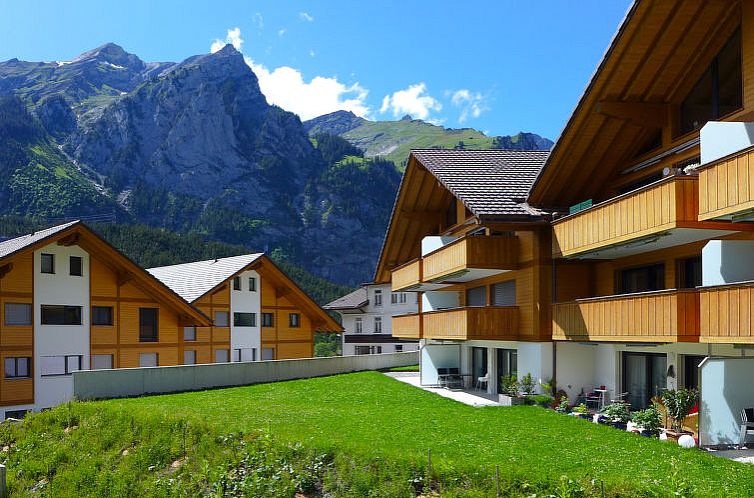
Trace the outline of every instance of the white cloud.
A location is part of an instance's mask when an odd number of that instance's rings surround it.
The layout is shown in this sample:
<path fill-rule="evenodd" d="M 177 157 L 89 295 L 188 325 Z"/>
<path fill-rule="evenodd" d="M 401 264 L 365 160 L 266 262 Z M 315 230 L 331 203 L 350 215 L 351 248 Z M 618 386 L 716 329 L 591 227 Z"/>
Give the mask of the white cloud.
<path fill-rule="evenodd" d="M 478 118 L 481 114 L 489 109 L 486 102 L 486 98 L 479 92 L 472 92 L 467 89 L 461 89 L 456 91 L 452 94 L 451 101 L 452 104 L 461 110 L 458 120 L 458 122 L 462 124 L 466 122 L 469 118 Z"/>
<path fill-rule="evenodd" d="M 383 99 L 380 113 L 385 113 L 390 111 L 395 118 L 409 113 L 412 117 L 424 120 L 429 120 L 431 112 L 438 112 L 442 110 L 442 104 L 436 99 L 428 94 L 425 82 L 414 84 L 403 90 L 396 91 L 391 95 L 386 95 Z M 432 122 L 442 122 L 435 119 L 429 121 Z"/>
<path fill-rule="evenodd" d="M 299 18 L 303 21 L 309 22 L 313 22 L 314 21 L 314 17 L 309 14 L 310 13 L 304 12 L 299 12 Z"/>
<path fill-rule="evenodd" d="M 312 49 L 310 49 L 309 53 L 310 57 L 314 57 L 316 56 L 316 52 Z"/>
<path fill-rule="evenodd" d="M 285 28 L 280 28 L 277 33 L 279 37 L 281 37 L 285 35 L 287 31 Z"/>
<path fill-rule="evenodd" d="M 245 56 L 246 61 L 258 78 L 261 90 L 270 103 L 297 114 L 303 121 L 338 110 L 348 110 L 361 117 L 371 114 L 366 101 L 369 92 L 357 82 L 350 85 L 343 84 L 335 77 L 316 76 L 309 81 L 305 80 L 301 72 L 294 68 L 287 66 L 278 67 L 271 70 L 261 64 L 257 64 L 250 57 Z M 228 30 L 227 43 L 237 42 L 239 51 L 243 42 L 238 28 Z M 214 52 L 225 46 L 221 40 L 215 40 L 210 50 Z"/>
<path fill-rule="evenodd" d="M 252 21 L 259 29 L 263 29 L 264 27 L 264 21 L 263 17 L 261 13 L 258 12 L 253 16 Z"/>
<path fill-rule="evenodd" d="M 224 41 L 219 39 L 215 39 L 211 45 L 210 50 L 211 53 L 214 53 L 220 50 L 227 44 L 231 44 L 236 50 L 240 51 L 242 50 L 243 40 L 241 37 L 241 33 L 240 28 L 236 27 L 237 28 L 228 29 L 226 37 Z"/>

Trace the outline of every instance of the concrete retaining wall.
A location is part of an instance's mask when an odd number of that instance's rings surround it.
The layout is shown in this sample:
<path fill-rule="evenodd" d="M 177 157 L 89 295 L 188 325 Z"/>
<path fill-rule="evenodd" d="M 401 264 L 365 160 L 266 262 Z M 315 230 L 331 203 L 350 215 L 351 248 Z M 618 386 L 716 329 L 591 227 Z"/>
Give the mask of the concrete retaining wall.
<path fill-rule="evenodd" d="M 418 351 L 373 355 L 366 355 L 234 363 L 209 364 L 86 371 L 73 372 L 74 397 L 80 400 L 114 398 L 152 394 L 192 391 L 214 388 L 249 385 L 259 383 L 308 378 L 360 371 L 373 370 L 419 364 Z"/>

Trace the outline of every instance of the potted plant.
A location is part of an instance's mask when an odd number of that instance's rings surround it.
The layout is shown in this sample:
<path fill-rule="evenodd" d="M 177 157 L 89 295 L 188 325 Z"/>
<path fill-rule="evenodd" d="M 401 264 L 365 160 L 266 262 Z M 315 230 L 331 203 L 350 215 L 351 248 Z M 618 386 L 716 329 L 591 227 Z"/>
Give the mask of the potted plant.
<path fill-rule="evenodd" d="M 561 413 L 565 414 L 568 413 L 569 403 L 568 396 L 563 393 L 560 398 L 560 400 L 556 408 L 557 413 Z"/>
<path fill-rule="evenodd" d="M 634 412 L 631 416 L 631 420 L 640 430 L 641 435 L 649 437 L 657 436 L 662 426 L 662 417 L 655 404 L 644 410 Z"/>
<path fill-rule="evenodd" d="M 499 403 L 503 406 L 509 406 L 520 405 L 525 402 L 525 398 L 521 395 L 520 386 L 515 375 L 508 375 L 500 378 L 500 384 L 503 394 L 499 394 Z"/>
<path fill-rule="evenodd" d="M 571 412 L 580 418 L 588 420 L 591 418 L 588 412 L 588 408 L 585 403 L 581 403 L 573 408 L 573 412 Z"/>
<path fill-rule="evenodd" d="M 662 395 L 662 401 L 666 411 L 671 420 L 672 431 L 667 431 L 668 438 L 677 440 L 682 434 L 692 434 L 687 431 L 683 431 L 683 424 L 690 411 L 696 404 L 698 400 L 698 392 L 693 389 L 680 388 L 676 389 L 666 390 Z"/>
<path fill-rule="evenodd" d="M 536 394 L 526 397 L 536 405 L 545 408 L 550 408 L 554 401 L 554 397 L 548 394 Z"/>
<path fill-rule="evenodd" d="M 527 373 L 519 382 L 520 391 L 525 395 L 531 395 L 535 394 L 536 384 L 530 373 Z"/>
<path fill-rule="evenodd" d="M 630 419 L 630 412 L 629 405 L 624 402 L 616 402 L 609 405 L 602 410 L 602 414 L 608 418 L 612 426 L 622 430 L 626 430 L 627 424 Z"/>

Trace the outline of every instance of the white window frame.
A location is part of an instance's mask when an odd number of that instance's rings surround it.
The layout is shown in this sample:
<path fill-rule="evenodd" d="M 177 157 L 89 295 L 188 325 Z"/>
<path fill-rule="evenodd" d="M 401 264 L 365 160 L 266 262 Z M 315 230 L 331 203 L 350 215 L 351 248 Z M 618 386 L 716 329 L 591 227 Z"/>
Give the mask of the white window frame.
<path fill-rule="evenodd" d="M 356 317 L 354 323 L 354 333 L 359 334 L 363 333 L 363 321 L 361 317 Z"/>
<path fill-rule="evenodd" d="M 382 318 L 381 316 L 378 316 L 374 317 L 374 326 L 373 333 L 376 334 L 382 334 Z"/>

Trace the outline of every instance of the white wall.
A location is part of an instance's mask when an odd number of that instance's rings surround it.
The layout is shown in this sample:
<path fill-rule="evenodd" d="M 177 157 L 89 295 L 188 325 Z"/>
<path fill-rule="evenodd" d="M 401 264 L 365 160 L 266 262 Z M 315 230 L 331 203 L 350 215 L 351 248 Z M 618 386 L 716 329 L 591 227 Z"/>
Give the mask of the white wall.
<path fill-rule="evenodd" d="M 422 294 L 422 311 L 425 312 L 435 311 L 441 309 L 456 308 L 460 306 L 460 296 L 458 292 L 454 291 L 449 292 L 445 291 L 427 291 Z"/>
<path fill-rule="evenodd" d="M 732 122 L 720 122 L 710 121 L 700 129 L 700 134 L 701 164 L 709 163 L 754 145 L 754 123 Z"/>
<path fill-rule="evenodd" d="M 456 237 L 440 236 L 427 236 L 422 239 L 421 246 L 421 251 L 422 257 L 444 246 L 453 242 L 458 239 Z"/>
<path fill-rule="evenodd" d="M 584 387 L 590 388 L 595 386 L 598 351 L 599 346 L 595 344 L 587 344 L 559 342 L 556 346 L 556 388 L 564 390 L 567 394 L 570 400 L 574 400 Z"/>
<path fill-rule="evenodd" d="M 738 444 L 739 440 L 740 414 L 741 409 L 754 407 L 754 382 L 751 381 L 754 370 L 754 358 L 709 358 L 702 364 L 701 373 L 700 430 L 700 445 L 709 446 Z M 752 436 L 748 436 L 747 441 L 752 441 Z"/>
<path fill-rule="evenodd" d="M 552 364 L 553 355 L 552 352 L 552 342 L 546 342 L 540 343 L 518 342 L 518 378 L 520 379 L 527 374 L 531 375 L 537 383 L 549 381 L 553 377 Z"/>
<path fill-rule="evenodd" d="M 34 359 L 33 364 L 36 408 L 51 407 L 71 398 L 73 391 L 72 375 L 50 376 L 41 377 L 41 356 L 82 355 L 81 368 L 85 370 L 89 368 L 90 352 L 90 342 L 89 255 L 77 245 L 67 247 L 51 244 L 34 252 Z M 41 325 L 41 305 L 66 305 L 82 307 L 82 325 Z M 54 254 L 54 274 L 41 274 L 41 253 Z M 77 256 L 82 258 L 82 276 L 71 276 L 69 270 L 69 256 Z"/>
<path fill-rule="evenodd" d="M 439 384 L 437 368 L 460 368 L 462 373 L 466 372 L 461 367 L 461 356 L 460 345 L 452 344 L 424 344 L 420 350 L 420 381 L 421 385 L 435 385 Z"/>
<path fill-rule="evenodd" d="M 241 290 L 234 290 L 232 283 L 230 292 L 231 310 L 230 316 L 231 348 L 230 360 L 233 360 L 233 350 L 242 349 L 242 356 L 241 361 L 251 361 L 251 349 L 256 349 L 256 359 L 261 360 L 261 278 L 258 273 L 252 270 L 241 273 Z M 233 316 L 234 312 L 256 313 L 256 327 L 236 327 L 233 323 Z M 256 291 L 249 291 L 249 277 L 256 277 Z"/>
<path fill-rule="evenodd" d="M 754 280 L 754 241 L 740 240 L 710 240 L 702 250 L 702 285 L 707 286 Z"/>

